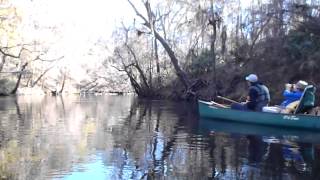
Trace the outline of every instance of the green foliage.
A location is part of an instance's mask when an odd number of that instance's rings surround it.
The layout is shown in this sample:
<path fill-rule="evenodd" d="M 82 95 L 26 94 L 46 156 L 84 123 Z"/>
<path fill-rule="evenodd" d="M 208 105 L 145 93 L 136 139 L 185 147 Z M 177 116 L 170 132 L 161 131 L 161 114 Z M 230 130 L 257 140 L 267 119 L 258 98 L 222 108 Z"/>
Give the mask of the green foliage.
<path fill-rule="evenodd" d="M 0 79 L 0 95 L 8 95 L 13 88 L 14 88 L 15 84 L 14 82 L 7 79 Z"/>
<path fill-rule="evenodd" d="M 19 24 L 21 23 L 22 19 L 20 10 L 14 6 L 12 4 L 9 0 L 1 0 L 0 3 L 0 21 L 1 25 L 0 29 L 1 43 L 5 43 L 4 46 L 13 46 L 18 43 L 19 43 L 20 34 L 17 30 Z"/>
<path fill-rule="evenodd" d="M 304 32 L 298 31 L 292 31 L 288 34 L 288 38 L 285 46 L 290 56 L 293 60 L 302 60 L 307 56 L 311 54 L 316 53 L 320 48 L 320 41 L 319 37 L 316 36 L 311 33 Z"/>
<path fill-rule="evenodd" d="M 192 62 L 191 63 L 187 68 L 188 71 L 193 75 L 201 75 L 212 71 L 213 69 L 214 60 L 213 60 L 211 51 L 209 50 L 204 50 L 200 55 L 192 58 Z"/>

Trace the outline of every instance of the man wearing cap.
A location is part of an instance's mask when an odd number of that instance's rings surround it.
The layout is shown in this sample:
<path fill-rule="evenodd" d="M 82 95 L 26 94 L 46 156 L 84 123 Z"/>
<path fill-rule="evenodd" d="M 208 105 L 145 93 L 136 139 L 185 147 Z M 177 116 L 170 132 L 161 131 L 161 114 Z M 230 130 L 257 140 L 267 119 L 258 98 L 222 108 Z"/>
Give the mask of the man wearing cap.
<path fill-rule="evenodd" d="M 290 87 L 285 90 L 284 89 L 283 95 L 285 98 L 285 99 L 281 104 L 280 106 L 284 108 L 291 103 L 295 101 L 301 100 L 300 99 L 301 97 L 305 88 L 309 85 L 308 84 L 306 81 L 299 80 L 298 82 Z M 289 86 L 291 85 L 289 84 L 288 84 Z"/>
<path fill-rule="evenodd" d="M 245 110 L 262 111 L 262 109 L 265 105 L 266 107 L 270 101 L 270 96 L 268 88 L 265 85 L 258 81 L 258 79 L 257 75 L 253 74 L 251 74 L 245 78 L 249 85 L 249 92 L 248 94 L 246 103 L 238 104 L 232 104 L 231 107 L 232 109 Z"/>
<path fill-rule="evenodd" d="M 304 90 L 308 85 L 308 83 L 304 81 L 300 80 L 295 84 L 286 84 L 286 88 L 283 93 L 284 98 L 285 98 L 283 102 L 279 105 L 281 106 L 275 106 L 263 107 L 263 112 L 282 113 L 293 113 L 297 107 L 300 101 L 299 101 L 303 94 Z"/>

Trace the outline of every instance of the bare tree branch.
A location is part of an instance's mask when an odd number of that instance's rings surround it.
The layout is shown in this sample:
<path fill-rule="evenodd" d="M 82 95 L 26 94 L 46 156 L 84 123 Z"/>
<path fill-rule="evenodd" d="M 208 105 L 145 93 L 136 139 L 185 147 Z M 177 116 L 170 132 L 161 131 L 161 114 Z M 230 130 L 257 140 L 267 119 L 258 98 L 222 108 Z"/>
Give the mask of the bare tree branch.
<path fill-rule="evenodd" d="M 134 10 L 137 15 L 138 16 L 143 19 L 145 23 L 149 23 L 147 19 L 139 12 L 135 6 L 131 1 L 132 0 L 128 0 L 129 3 Z"/>
<path fill-rule="evenodd" d="M 60 58 L 50 59 L 44 59 L 40 57 L 42 55 L 39 55 L 34 59 L 31 61 L 38 61 L 36 60 L 47 62 L 53 62 L 58 61 L 64 58 L 64 56 L 58 57 Z"/>
<path fill-rule="evenodd" d="M 119 71 L 127 71 L 125 69 L 129 69 L 128 68 L 135 65 L 136 64 L 132 63 L 128 65 L 126 65 L 125 64 L 124 69 L 121 69 L 116 66 L 112 65 L 109 65 Z M 105 64 L 104 66 L 106 67 Z"/>
<path fill-rule="evenodd" d="M 0 48 L 0 53 L 4 56 L 6 56 L 14 58 L 20 58 L 21 54 L 24 49 L 25 48 L 21 48 L 21 49 L 18 55 L 16 55 L 10 54 L 5 52 L 3 48 Z"/>
<path fill-rule="evenodd" d="M 55 66 L 52 66 L 48 68 L 32 83 L 31 87 L 34 87 L 41 79 L 46 73 L 54 67 Z"/>

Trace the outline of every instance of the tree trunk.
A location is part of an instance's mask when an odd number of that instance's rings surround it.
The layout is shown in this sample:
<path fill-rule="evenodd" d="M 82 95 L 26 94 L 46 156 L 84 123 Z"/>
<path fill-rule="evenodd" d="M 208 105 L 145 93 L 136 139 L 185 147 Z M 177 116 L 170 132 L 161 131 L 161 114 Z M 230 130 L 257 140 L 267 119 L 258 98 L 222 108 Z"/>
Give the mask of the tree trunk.
<path fill-rule="evenodd" d="M 6 61 L 6 57 L 8 56 L 4 55 L 3 54 L 2 59 L 0 66 L 0 72 L 2 72 L 2 70 Z"/>
<path fill-rule="evenodd" d="M 279 11 L 278 9 L 279 16 L 278 14 L 279 18 L 279 22 L 278 24 L 279 32 L 278 36 L 280 37 L 285 35 L 285 31 L 283 25 L 284 27 L 284 9 L 283 11 L 284 7 L 284 0 L 279 0 Z"/>
<path fill-rule="evenodd" d="M 170 58 L 175 70 L 178 77 L 183 84 L 186 90 L 187 89 L 189 88 L 191 83 L 187 76 L 187 74 L 181 69 L 179 65 L 178 60 L 173 51 L 168 44 L 156 30 L 155 32 L 155 36 L 159 41 L 162 45 L 168 54 Z"/>
<path fill-rule="evenodd" d="M 160 69 L 159 57 L 158 52 L 158 48 L 157 39 L 154 39 L 154 50 L 156 63 L 157 79 L 158 86 L 162 85 L 161 84 Z"/>
<path fill-rule="evenodd" d="M 153 78 L 152 74 L 153 70 L 153 49 L 151 48 L 151 57 L 149 60 L 149 83 L 150 91 L 153 87 Z M 153 42 L 152 40 L 151 45 L 152 48 L 153 44 L 152 46 Z"/>
<path fill-rule="evenodd" d="M 212 28 L 211 40 L 211 44 L 210 46 L 212 55 L 213 67 L 213 73 L 214 89 L 214 96 L 218 95 L 217 94 L 217 90 L 216 73 L 216 62 L 215 45 L 217 33 L 217 22 L 213 8 L 213 0 L 211 0 L 211 23 L 213 30 Z"/>
<path fill-rule="evenodd" d="M 235 32 L 236 30 L 235 35 L 236 35 L 235 40 L 236 41 L 235 44 L 236 48 L 240 47 L 239 46 L 239 39 L 240 41 L 239 35 L 240 37 L 239 32 L 240 27 L 241 29 L 241 17 L 240 19 L 241 13 L 241 4 L 240 0 L 238 0 L 237 14 L 236 23 L 236 28 Z"/>
<path fill-rule="evenodd" d="M 66 79 L 66 75 L 64 72 L 63 79 L 63 80 L 61 88 L 59 91 L 59 95 L 60 94 L 63 92 L 65 84 Z"/>
<path fill-rule="evenodd" d="M 129 71 L 125 69 L 125 71 L 126 73 L 129 78 L 131 84 L 135 91 L 138 96 L 141 96 L 142 94 L 142 89 L 138 82 L 137 82 Z"/>
<path fill-rule="evenodd" d="M 135 66 L 138 71 L 143 83 L 146 88 L 150 89 L 150 86 L 148 84 L 147 79 L 145 75 L 138 62 L 138 60 L 135 53 L 131 47 L 127 44 L 126 43 L 126 47 L 127 47 L 129 51 L 132 55 L 134 59 L 135 63 L 134 68 Z"/>
<path fill-rule="evenodd" d="M 223 26 L 221 34 L 221 44 L 222 42 L 221 49 L 221 53 L 223 57 L 223 60 L 225 60 L 225 54 L 227 50 L 226 44 L 227 40 L 227 27 L 225 26 Z"/>
<path fill-rule="evenodd" d="M 142 18 L 145 22 L 144 25 L 150 29 L 154 35 L 156 39 L 160 42 L 168 54 L 173 65 L 176 73 L 180 81 L 181 81 L 187 91 L 190 87 L 190 85 L 191 83 L 187 76 L 187 74 L 180 68 L 177 57 L 175 56 L 174 52 L 169 45 L 165 39 L 157 32 L 155 28 L 152 28 L 152 19 L 151 17 L 153 16 L 152 14 L 150 5 L 148 1 L 145 2 L 145 8 L 146 8 L 149 19 L 149 21 L 140 13 L 130 0 L 128 0 L 128 1 L 133 8 L 137 15 Z"/>
<path fill-rule="evenodd" d="M 18 79 L 14 88 L 10 93 L 11 94 L 16 94 L 17 91 L 19 87 L 22 76 L 23 73 L 28 64 L 28 62 L 26 62 L 21 68 L 19 76 L 18 74 Z"/>
<path fill-rule="evenodd" d="M 122 57 L 120 52 L 116 51 L 116 52 L 118 56 L 121 60 L 123 68 L 124 69 L 119 69 L 115 67 L 118 71 L 124 71 L 127 75 L 129 77 L 130 83 L 133 88 L 135 92 L 138 96 L 144 96 L 144 94 L 143 89 L 135 79 L 134 77 L 128 68 L 131 66 L 135 66 L 135 63 L 129 64 L 131 65 L 126 65 L 124 62 L 124 58 Z M 130 50 L 130 49 L 127 45 L 126 43 L 126 47 Z M 138 66 L 140 69 L 142 71 L 140 67 Z M 135 55 L 134 52 L 133 55 Z"/>

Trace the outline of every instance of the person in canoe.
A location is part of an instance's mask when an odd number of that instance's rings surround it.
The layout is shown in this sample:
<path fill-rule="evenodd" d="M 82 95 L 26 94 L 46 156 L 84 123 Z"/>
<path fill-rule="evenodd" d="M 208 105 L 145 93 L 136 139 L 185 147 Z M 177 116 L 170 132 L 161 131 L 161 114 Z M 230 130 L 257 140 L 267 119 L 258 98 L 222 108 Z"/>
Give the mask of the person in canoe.
<path fill-rule="evenodd" d="M 299 80 L 296 84 L 292 85 L 293 84 L 286 84 L 286 88 L 283 93 L 284 98 L 285 98 L 283 102 L 282 102 L 280 106 L 284 108 L 291 103 L 295 101 L 301 100 L 300 99 L 301 97 L 305 88 L 309 85 L 308 84 L 306 81 Z"/>
<path fill-rule="evenodd" d="M 303 94 L 304 90 L 308 85 L 308 84 L 306 81 L 300 80 L 295 84 L 286 84 L 286 87 L 284 91 L 283 92 L 284 101 L 279 105 L 281 106 L 277 106 L 263 107 L 263 112 L 267 112 L 280 113 L 280 112 L 287 113 L 292 113 L 296 108 L 299 103 L 299 101 Z"/>
<path fill-rule="evenodd" d="M 249 88 L 249 90 L 247 98 L 245 103 L 235 103 L 231 104 L 231 107 L 232 109 L 243 110 L 262 111 L 262 109 L 265 105 L 266 107 L 270 101 L 270 95 L 269 90 L 264 84 L 259 81 L 258 80 L 258 76 L 255 74 L 250 74 L 244 79 L 248 82 Z"/>

